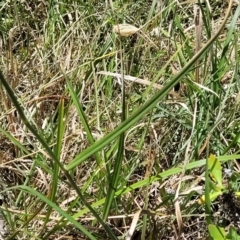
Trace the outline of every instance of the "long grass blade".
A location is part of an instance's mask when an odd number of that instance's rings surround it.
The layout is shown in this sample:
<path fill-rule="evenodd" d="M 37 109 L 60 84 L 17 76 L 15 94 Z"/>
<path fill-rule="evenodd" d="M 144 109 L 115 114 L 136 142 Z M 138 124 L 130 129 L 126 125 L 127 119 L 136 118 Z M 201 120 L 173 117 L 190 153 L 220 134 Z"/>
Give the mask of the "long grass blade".
<path fill-rule="evenodd" d="M 103 221 L 105 222 L 107 219 L 114 197 L 118 185 L 120 173 L 121 171 L 124 154 L 124 133 L 123 131 L 120 135 L 119 139 L 118 150 L 116 160 L 114 167 L 114 171 L 113 172 L 110 180 L 110 184 L 107 195 L 103 213 Z M 122 53 L 121 59 L 121 63 L 122 81 L 121 85 L 122 91 L 122 116 L 121 121 L 124 122 L 126 117 L 125 114 L 126 110 L 125 95 L 124 73 L 123 64 L 123 55 Z M 121 47 L 121 42 L 120 45 Z"/>

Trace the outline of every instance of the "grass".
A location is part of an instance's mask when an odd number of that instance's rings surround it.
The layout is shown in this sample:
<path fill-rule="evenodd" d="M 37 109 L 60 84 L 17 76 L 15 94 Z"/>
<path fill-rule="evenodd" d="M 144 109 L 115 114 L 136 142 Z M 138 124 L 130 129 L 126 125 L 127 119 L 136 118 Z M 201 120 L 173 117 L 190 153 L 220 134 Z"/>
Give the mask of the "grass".
<path fill-rule="evenodd" d="M 235 215 L 239 208 L 237 177 L 229 179 L 220 169 L 230 169 L 238 177 L 239 167 L 239 66 L 238 19 L 240 7 L 230 1 L 229 5 L 216 1 L 199 4 L 171 1 L 166 4 L 155 1 L 138 1 L 130 3 L 121 1 L 109 2 L 88 1 L 12 2 L 1 3 L 1 88 L 0 144 L 1 166 L 1 215 L 6 226 L 4 239 L 169 239 L 174 238 L 219 239 L 219 234 L 230 239 L 240 227 Z M 127 23 L 140 29 L 135 33 L 116 31 L 122 27 L 124 31 L 129 31 Z M 212 159 L 216 160 L 218 169 L 208 165 Z M 224 180 L 230 183 L 227 188 L 221 186 Z M 227 212 L 227 216 L 217 215 L 219 211 Z M 226 197 L 231 199 L 231 204 L 227 205 Z M 210 179 L 211 175 L 219 180 Z M 233 204 L 235 211 L 231 212 Z"/>

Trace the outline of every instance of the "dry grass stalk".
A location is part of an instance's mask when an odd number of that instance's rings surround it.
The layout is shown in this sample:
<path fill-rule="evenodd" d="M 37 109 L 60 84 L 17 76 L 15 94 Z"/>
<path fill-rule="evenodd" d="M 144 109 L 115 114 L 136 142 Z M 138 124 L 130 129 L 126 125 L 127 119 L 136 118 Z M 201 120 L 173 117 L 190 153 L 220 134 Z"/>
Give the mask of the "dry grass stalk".
<path fill-rule="evenodd" d="M 161 90 L 163 87 L 164 86 L 159 84 L 153 83 L 149 82 L 151 81 L 146 80 L 131 76 L 127 75 L 124 75 L 124 79 L 130 81 L 145 85 L 151 85 L 155 88 Z M 122 78 L 122 74 L 109 72 L 101 71 L 97 73 L 100 74 L 104 75 L 111 76 L 118 78 Z M 180 98 L 179 94 L 175 93 L 177 92 L 171 91 L 170 90 L 169 94 L 174 97 Z"/>
<path fill-rule="evenodd" d="M 203 23 L 202 19 L 202 15 L 201 10 L 199 6 L 195 4 L 194 6 L 194 10 L 195 28 L 196 37 L 195 50 L 196 54 L 201 48 L 201 43 L 202 27 Z M 198 60 L 195 65 L 195 82 L 203 84 L 202 83 L 202 81 L 200 81 L 199 76 L 199 64 L 200 64 L 199 60 Z"/>

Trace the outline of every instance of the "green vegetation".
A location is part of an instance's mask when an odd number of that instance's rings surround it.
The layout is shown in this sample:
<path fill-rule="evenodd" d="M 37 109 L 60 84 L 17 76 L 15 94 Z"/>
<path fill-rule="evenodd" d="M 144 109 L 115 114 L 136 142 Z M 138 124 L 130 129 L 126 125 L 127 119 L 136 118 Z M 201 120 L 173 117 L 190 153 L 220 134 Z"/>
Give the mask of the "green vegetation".
<path fill-rule="evenodd" d="M 1 54 L 0 91 L 0 154 L 1 158 L 0 173 L 1 198 L 0 215 L 0 228 L 4 239 L 178 239 L 240 239 L 239 215 L 240 209 L 239 189 L 240 153 L 240 120 L 239 43 L 238 19 L 240 8 L 235 2 L 207 1 L 196 3 L 189 1 L 112 1 L 10 1 L 1 2 L 0 47 Z"/>

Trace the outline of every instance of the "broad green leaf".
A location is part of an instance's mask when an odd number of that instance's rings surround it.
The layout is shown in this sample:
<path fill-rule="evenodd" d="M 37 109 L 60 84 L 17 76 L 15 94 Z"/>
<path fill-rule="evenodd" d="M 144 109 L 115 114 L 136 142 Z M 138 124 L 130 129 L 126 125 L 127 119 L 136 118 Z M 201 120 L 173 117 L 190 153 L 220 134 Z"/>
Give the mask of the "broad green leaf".
<path fill-rule="evenodd" d="M 224 229 L 212 224 L 211 224 L 208 226 L 209 232 L 211 236 L 214 240 L 225 240 L 226 233 L 225 233 Z"/>

